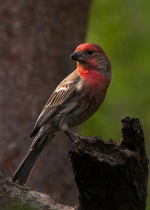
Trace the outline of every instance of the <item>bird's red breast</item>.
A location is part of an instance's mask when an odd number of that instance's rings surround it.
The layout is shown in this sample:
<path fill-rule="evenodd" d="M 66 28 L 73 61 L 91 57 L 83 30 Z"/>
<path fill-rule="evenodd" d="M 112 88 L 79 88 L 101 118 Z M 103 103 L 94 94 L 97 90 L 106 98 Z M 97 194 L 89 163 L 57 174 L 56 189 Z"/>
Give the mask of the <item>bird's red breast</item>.
<path fill-rule="evenodd" d="M 108 86 L 110 82 L 110 78 L 107 77 L 109 76 L 102 74 L 101 73 L 91 69 L 83 69 L 83 68 L 78 66 L 78 72 L 82 79 L 89 85 L 96 89 L 101 85 L 99 84 L 101 84 L 105 83 L 106 85 L 107 86 Z"/>

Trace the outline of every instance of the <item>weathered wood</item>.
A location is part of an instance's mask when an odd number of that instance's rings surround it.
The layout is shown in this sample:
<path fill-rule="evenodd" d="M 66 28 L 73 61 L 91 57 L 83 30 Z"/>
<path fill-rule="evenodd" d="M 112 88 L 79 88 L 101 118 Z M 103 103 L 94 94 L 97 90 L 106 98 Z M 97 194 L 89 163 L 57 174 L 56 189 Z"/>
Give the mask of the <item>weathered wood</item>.
<path fill-rule="evenodd" d="M 146 191 L 148 172 L 148 162 L 145 151 L 144 139 L 143 132 L 138 119 L 132 118 L 126 118 L 122 121 L 123 125 L 122 132 L 123 136 L 122 140 L 117 144 L 113 143 L 113 141 L 91 140 L 78 140 L 74 142 L 72 150 L 69 154 L 71 159 L 75 178 L 79 192 L 79 203 L 77 208 L 62 205 L 54 202 L 51 196 L 30 190 L 26 187 L 12 183 L 12 178 L 10 174 L 2 168 L 0 168 L 0 209 L 37 209 L 44 210 L 48 209 L 55 210 L 53 209 L 62 210 L 76 210 L 74 209 L 83 210 L 145 210 L 146 204 Z"/>
<path fill-rule="evenodd" d="M 123 138 L 117 145 L 111 141 L 93 140 L 94 141 L 84 140 L 77 140 L 73 145 L 70 155 L 74 172 L 76 182 L 79 192 L 79 206 L 78 210 L 145 210 L 146 202 L 146 191 L 148 172 L 148 162 L 145 151 L 144 139 L 143 132 L 138 119 L 128 117 L 122 120 L 123 125 L 122 132 Z"/>
<path fill-rule="evenodd" d="M 29 188 L 12 183 L 12 176 L 4 169 L 0 167 L 0 209 L 3 210 L 14 210 L 12 209 L 27 210 L 74 210 L 74 208 L 72 207 L 62 205 L 55 202 L 51 196 L 46 194 L 30 190 Z"/>

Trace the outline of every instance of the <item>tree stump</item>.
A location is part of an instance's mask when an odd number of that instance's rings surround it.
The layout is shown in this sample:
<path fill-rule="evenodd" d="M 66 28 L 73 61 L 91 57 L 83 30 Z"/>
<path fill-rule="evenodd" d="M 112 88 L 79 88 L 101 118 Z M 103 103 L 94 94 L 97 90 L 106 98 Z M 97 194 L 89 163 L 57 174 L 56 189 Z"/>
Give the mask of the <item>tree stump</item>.
<path fill-rule="evenodd" d="M 146 206 L 146 193 L 148 173 L 148 160 L 146 156 L 145 149 L 143 132 L 138 119 L 128 117 L 122 120 L 123 125 L 122 132 L 123 136 L 121 141 L 115 145 L 111 139 L 110 141 L 96 140 L 76 140 L 73 144 L 73 146 L 69 154 L 71 159 L 75 178 L 79 193 L 79 200 L 78 207 L 71 207 L 62 205 L 54 202 L 51 196 L 30 190 L 26 187 L 12 183 L 12 177 L 4 169 L 0 168 L 0 209 L 28 209 L 33 210 L 37 209 L 44 210 L 98 210 L 145 210 Z"/>
<path fill-rule="evenodd" d="M 77 140 L 73 145 L 73 147 L 70 153 L 71 160 L 74 172 L 75 179 L 79 192 L 79 205 L 78 210 L 145 210 L 146 204 L 146 190 L 148 174 L 148 160 L 145 152 L 144 137 L 142 129 L 139 120 L 135 118 L 130 118 L 128 117 L 122 120 L 123 125 L 122 130 L 123 138 L 118 144 L 114 144 L 112 140 L 108 141 L 96 140 L 91 141 L 87 140 Z"/>

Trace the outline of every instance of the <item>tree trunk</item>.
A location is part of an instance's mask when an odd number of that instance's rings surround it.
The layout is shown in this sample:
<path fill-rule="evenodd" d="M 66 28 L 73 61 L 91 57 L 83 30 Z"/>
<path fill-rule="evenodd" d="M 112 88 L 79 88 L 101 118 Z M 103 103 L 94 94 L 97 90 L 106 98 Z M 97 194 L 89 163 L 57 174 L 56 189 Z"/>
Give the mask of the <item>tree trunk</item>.
<path fill-rule="evenodd" d="M 144 141 L 143 132 L 138 119 L 125 118 L 122 122 L 123 124 L 122 132 L 123 134 L 123 138 L 120 143 L 116 144 L 111 141 L 102 141 L 98 140 L 88 141 L 89 140 L 76 141 L 73 145 L 72 151 L 70 153 L 72 163 L 76 182 L 79 192 L 79 206 L 78 210 L 145 210 L 146 206 L 146 202 L 147 190 L 146 192 L 148 173 L 148 162 L 145 151 L 145 146 Z"/>
<path fill-rule="evenodd" d="M 24 156 L 31 142 L 28 137 L 41 110 L 55 87 L 66 75 L 72 71 L 72 66 L 69 57 L 72 52 L 77 45 L 84 41 L 87 23 L 88 11 L 90 6 L 91 0 L 82 1 L 76 0 L 48 0 L 6 0 L 2 2 L 0 9 L 0 97 L 0 161 L 1 165 L 11 172 L 14 172 L 16 168 Z M 72 176 L 71 166 L 67 158 L 67 152 L 70 147 L 70 144 L 62 134 L 46 148 L 32 174 L 29 185 L 34 189 L 46 192 L 60 194 L 60 202 L 67 203 L 74 203 L 76 192 Z"/>

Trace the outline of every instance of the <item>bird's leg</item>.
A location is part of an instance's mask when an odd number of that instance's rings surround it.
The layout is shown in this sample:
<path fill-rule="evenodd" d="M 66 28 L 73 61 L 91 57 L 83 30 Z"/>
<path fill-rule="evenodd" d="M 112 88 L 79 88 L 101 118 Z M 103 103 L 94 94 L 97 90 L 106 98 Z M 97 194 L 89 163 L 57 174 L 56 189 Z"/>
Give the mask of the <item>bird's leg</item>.
<path fill-rule="evenodd" d="M 76 140 L 72 137 L 78 138 L 76 139 L 80 139 L 83 140 L 81 139 L 86 140 L 96 140 L 100 138 L 97 136 L 82 136 L 78 133 L 74 131 L 67 126 L 69 125 L 65 123 L 61 123 L 60 125 L 61 131 L 62 129 L 72 143 Z"/>
<path fill-rule="evenodd" d="M 69 128 L 67 123 L 62 122 L 61 124 L 60 122 L 60 127 L 63 132 L 64 130 L 64 132 L 72 143 L 76 140 L 74 139 L 73 136 L 79 138 L 79 134 L 74 131 L 73 131 Z"/>
<path fill-rule="evenodd" d="M 72 143 L 75 141 L 70 133 L 71 132 L 65 131 L 64 132 Z"/>

